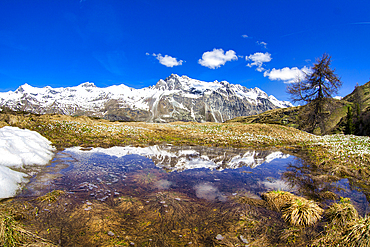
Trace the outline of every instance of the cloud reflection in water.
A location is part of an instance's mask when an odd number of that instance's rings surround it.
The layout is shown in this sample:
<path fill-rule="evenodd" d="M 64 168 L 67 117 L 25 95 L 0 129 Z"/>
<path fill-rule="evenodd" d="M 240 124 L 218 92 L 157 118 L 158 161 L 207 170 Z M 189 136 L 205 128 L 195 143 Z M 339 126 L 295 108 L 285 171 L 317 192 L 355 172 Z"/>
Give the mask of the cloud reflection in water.
<path fill-rule="evenodd" d="M 217 199 L 221 201 L 226 201 L 226 196 L 222 195 L 218 189 L 218 188 L 209 183 L 202 183 L 194 186 L 194 189 L 198 198 L 205 199 L 209 201 L 213 201 Z"/>

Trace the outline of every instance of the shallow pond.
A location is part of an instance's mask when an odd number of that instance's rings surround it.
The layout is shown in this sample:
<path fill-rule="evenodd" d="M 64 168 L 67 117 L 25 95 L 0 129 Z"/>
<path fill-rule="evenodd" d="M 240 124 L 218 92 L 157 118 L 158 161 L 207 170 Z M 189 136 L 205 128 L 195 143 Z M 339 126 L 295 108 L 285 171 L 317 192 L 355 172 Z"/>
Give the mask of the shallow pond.
<path fill-rule="evenodd" d="M 256 196 L 262 192 L 269 190 L 292 190 L 280 177 L 285 170 L 286 164 L 294 161 L 295 157 L 278 151 L 253 151 L 204 147 L 153 146 L 144 148 L 128 147 L 115 147 L 107 149 L 96 148 L 92 149 L 71 148 L 57 154 L 52 163 L 56 170 L 38 174 L 27 187 L 29 195 L 45 194 L 44 190 L 57 189 L 63 189 L 69 191 L 88 191 L 91 198 L 103 201 L 109 195 L 116 195 L 134 193 L 139 190 L 143 193 L 150 193 L 154 191 L 168 190 L 184 193 L 191 197 L 214 201 L 225 201 L 230 196 L 236 195 L 241 191 L 247 191 Z M 109 190 L 108 194 L 98 187 L 103 185 Z M 62 167 L 68 167 L 58 171 Z"/>
<path fill-rule="evenodd" d="M 351 189 L 346 179 L 313 181 L 310 177 L 311 167 L 298 157 L 279 151 L 257 151 L 240 149 L 188 146 L 169 146 L 131 147 L 114 147 L 107 149 L 73 147 L 57 153 L 50 166 L 35 176 L 26 187 L 20 197 L 27 198 L 43 195 L 51 190 L 62 190 L 67 192 L 62 201 L 57 204 L 47 203 L 38 206 L 37 216 L 40 224 L 34 223 L 35 219 L 30 221 L 40 233 L 46 224 L 48 230 L 44 234 L 63 246 L 82 245 L 101 245 L 107 241 L 112 245 L 175 246 L 181 245 L 210 246 L 232 232 L 240 232 L 241 228 L 236 227 L 241 217 L 246 217 L 246 208 L 238 202 L 238 198 L 243 197 L 260 200 L 261 193 L 272 190 L 284 190 L 313 199 L 322 192 L 329 191 L 341 196 L 350 197 L 362 215 L 368 212 L 368 204 L 363 194 Z M 248 243 L 247 237 L 236 237 L 239 244 Z M 263 211 L 257 213 L 270 217 L 274 217 L 272 213 Z"/>

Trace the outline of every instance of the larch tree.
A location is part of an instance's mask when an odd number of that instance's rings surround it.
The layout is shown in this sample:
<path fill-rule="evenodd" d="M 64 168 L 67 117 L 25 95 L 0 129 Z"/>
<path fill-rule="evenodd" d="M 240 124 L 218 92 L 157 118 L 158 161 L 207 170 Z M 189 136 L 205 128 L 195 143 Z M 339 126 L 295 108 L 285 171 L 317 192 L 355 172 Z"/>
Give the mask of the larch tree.
<path fill-rule="evenodd" d="M 313 66 L 310 73 L 306 73 L 304 78 L 297 78 L 295 82 L 287 86 L 287 91 L 291 96 L 292 102 L 305 102 L 307 105 L 304 119 L 303 120 L 309 126 L 307 129 L 312 132 L 319 124 L 323 134 L 325 126 L 323 124 L 325 117 L 328 114 L 324 111 L 324 107 L 328 104 L 328 99 L 332 98 L 338 91 L 342 84 L 341 80 L 335 73 L 335 69 L 330 68 L 331 62 L 331 58 L 328 54 L 324 53 L 322 57 L 317 59 L 315 64 Z"/>

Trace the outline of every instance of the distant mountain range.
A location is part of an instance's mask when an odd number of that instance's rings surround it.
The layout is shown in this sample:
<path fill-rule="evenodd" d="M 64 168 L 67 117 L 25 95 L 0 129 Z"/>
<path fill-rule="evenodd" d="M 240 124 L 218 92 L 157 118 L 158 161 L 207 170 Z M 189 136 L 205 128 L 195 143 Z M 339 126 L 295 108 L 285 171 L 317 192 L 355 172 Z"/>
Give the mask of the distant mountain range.
<path fill-rule="evenodd" d="M 110 120 L 159 122 L 188 121 L 204 122 L 206 121 L 221 122 L 240 116 L 248 116 L 258 114 L 273 109 L 291 107 L 291 102 L 277 100 L 273 95 L 269 96 L 259 88 L 249 89 L 243 86 L 229 83 L 225 81 L 204 82 L 184 76 L 173 74 L 164 80 L 159 80 L 156 85 L 140 89 L 131 88 L 122 84 L 103 88 L 96 87 L 93 83 L 87 82 L 75 87 L 55 88 L 50 87 L 38 88 L 25 84 L 14 91 L 0 93 L 0 106 L 10 108 L 11 110 L 24 111 L 40 114 L 52 113 L 70 115 L 83 115 L 104 118 Z"/>

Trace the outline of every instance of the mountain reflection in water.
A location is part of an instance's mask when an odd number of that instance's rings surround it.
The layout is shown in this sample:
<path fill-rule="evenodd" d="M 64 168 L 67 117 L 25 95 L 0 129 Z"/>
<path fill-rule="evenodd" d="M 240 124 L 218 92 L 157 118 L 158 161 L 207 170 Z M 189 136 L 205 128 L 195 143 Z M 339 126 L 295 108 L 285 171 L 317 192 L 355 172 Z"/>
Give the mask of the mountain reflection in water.
<path fill-rule="evenodd" d="M 55 173 L 61 173 L 57 176 L 50 176 L 50 174 L 39 174 L 28 186 L 28 193 L 41 194 L 46 192 L 41 189 L 44 185 L 44 190 L 59 189 L 70 191 L 87 191 L 91 199 L 104 201 L 111 196 L 128 195 L 143 196 L 158 191 L 172 191 L 186 194 L 190 197 L 212 201 L 226 201 L 228 197 L 238 196 L 246 194 L 250 197 L 258 198 L 261 193 L 272 190 L 283 190 L 292 192 L 317 201 L 333 200 L 339 196 L 351 197 L 358 206 L 362 212 L 368 212 L 368 204 L 363 193 L 352 189 L 348 180 L 329 175 L 324 171 L 297 157 L 278 151 L 262 151 L 228 148 L 222 148 L 198 146 L 179 146 L 166 145 L 162 146 L 134 147 L 89 148 L 73 147 L 57 153 L 54 163 L 66 163 L 68 168 Z M 49 177 L 55 179 L 49 182 Z"/>
<path fill-rule="evenodd" d="M 45 184 L 47 190 L 54 189 L 61 189 L 74 191 L 87 190 L 91 196 L 101 200 L 114 193 L 118 195 L 124 193 L 150 193 L 156 190 L 168 190 L 179 191 L 198 198 L 209 200 L 225 201 L 227 197 L 245 191 L 255 196 L 267 190 L 280 189 L 292 191 L 287 184 L 280 179 L 281 174 L 285 171 L 286 164 L 293 161 L 295 157 L 280 151 L 257 151 L 240 149 L 190 146 L 167 146 L 131 147 L 93 148 L 83 148 L 77 147 L 69 148 L 57 154 L 54 162 L 62 163 L 68 161 L 69 168 L 60 171 L 62 176 L 52 185 L 51 181 L 45 182 L 46 174 L 40 174 L 28 186 L 30 192 L 43 194 L 41 187 Z M 105 189 L 100 188 L 103 184 Z"/>
<path fill-rule="evenodd" d="M 181 171 L 198 168 L 208 168 L 212 170 L 215 169 L 221 171 L 225 169 L 235 169 L 245 166 L 254 168 L 264 163 L 269 163 L 276 159 L 282 158 L 284 159 L 289 157 L 289 154 L 284 154 L 280 151 L 249 151 L 237 149 L 229 149 L 209 147 L 193 147 L 173 146 L 170 145 L 166 146 L 132 147 L 114 147 L 106 149 L 102 148 L 95 148 L 88 150 L 77 147 L 69 148 L 65 151 L 86 156 L 89 154 L 104 154 L 120 158 L 127 155 L 140 155 L 152 159 L 155 165 L 164 169 L 167 171 Z"/>

